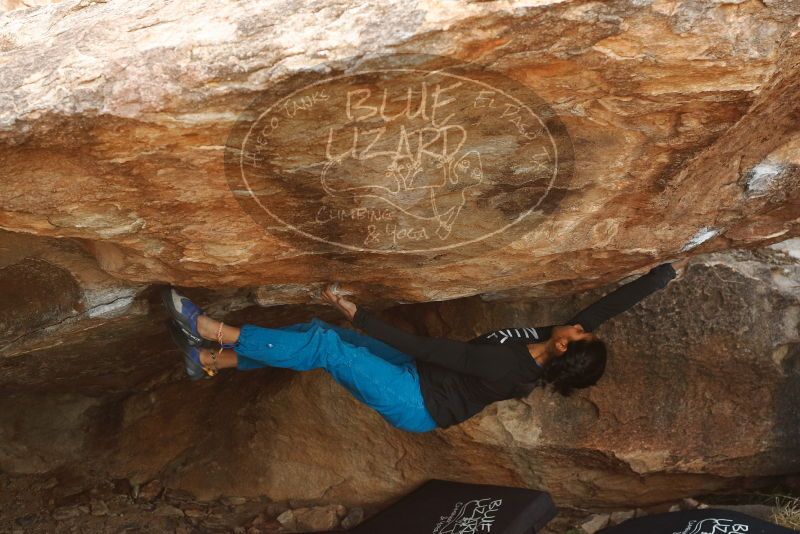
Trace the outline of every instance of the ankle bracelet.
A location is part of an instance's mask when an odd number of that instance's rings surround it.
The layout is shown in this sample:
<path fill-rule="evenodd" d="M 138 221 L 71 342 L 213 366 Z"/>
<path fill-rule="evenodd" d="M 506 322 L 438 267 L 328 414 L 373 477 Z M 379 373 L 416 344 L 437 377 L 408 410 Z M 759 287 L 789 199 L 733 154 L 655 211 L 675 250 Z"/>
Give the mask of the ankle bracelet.
<path fill-rule="evenodd" d="M 208 350 L 211 357 L 213 367 L 207 368 L 207 373 L 212 377 L 216 375 L 219 369 L 217 362 L 217 356 L 220 351 L 215 354 L 213 350 Z"/>
<path fill-rule="evenodd" d="M 224 323 L 220 321 L 217 333 L 217 341 L 220 347 L 219 350 L 219 354 L 224 349 L 222 328 L 223 330 Z"/>

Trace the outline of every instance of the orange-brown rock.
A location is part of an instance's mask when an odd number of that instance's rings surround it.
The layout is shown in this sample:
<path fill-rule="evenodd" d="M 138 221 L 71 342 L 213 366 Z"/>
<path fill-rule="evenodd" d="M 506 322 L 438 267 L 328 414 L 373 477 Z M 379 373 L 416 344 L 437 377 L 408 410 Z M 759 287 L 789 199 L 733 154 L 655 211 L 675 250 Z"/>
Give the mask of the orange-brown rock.
<path fill-rule="evenodd" d="M 379 292 L 386 301 L 424 301 L 526 287 L 542 295 L 598 286 L 699 246 L 705 251 L 762 244 L 798 234 L 798 6 L 791 2 L 657 0 L 652 2 L 465 2 L 446 8 L 437 3 L 246 4 L 226 6 L 204 3 L 142 7 L 70 1 L 42 8 L 11 10 L 0 19 L 1 64 L 0 91 L 0 226 L 13 231 L 80 240 L 107 272 L 130 281 L 212 286 L 266 286 L 272 303 L 308 302 L 307 289 L 331 279 L 349 283 L 365 299 Z M 283 111 L 281 127 L 248 138 L 251 143 L 227 148 L 255 161 L 248 184 L 259 189 L 251 194 L 231 187 L 224 160 L 227 145 L 242 124 L 258 124 L 257 116 L 274 103 Z M 356 79 L 351 73 L 390 67 L 418 68 L 431 81 L 426 121 L 378 118 L 381 91 L 389 91 L 389 111 L 401 110 L 406 90 L 423 91 L 415 76 Z M 394 252 L 449 246 L 446 253 L 364 253 L 371 236 Z M 532 209 L 505 237 L 499 250 L 486 235 Z M 243 202 L 260 196 L 274 216 L 251 217 Z M 431 68 L 447 64 L 464 77 L 460 86 L 449 88 L 455 78 L 430 75 Z M 538 106 L 526 115 L 510 108 L 514 96 Z M 353 131 L 361 132 L 357 151 L 339 159 Z M 362 217 L 386 217 L 370 235 L 368 221 L 351 219 L 360 208 Z M 379 157 L 365 158 L 366 149 L 392 148 Z M 494 113 L 480 83 L 496 95 Z M 367 135 L 369 128 L 386 133 L 379 143 Z M 288 90 L 301 90 L 295 100 L 283 98 Z M 469 236 L 483 240 L 465 248 Z M 417 140 L 409 131 L 431 134 Z"/>

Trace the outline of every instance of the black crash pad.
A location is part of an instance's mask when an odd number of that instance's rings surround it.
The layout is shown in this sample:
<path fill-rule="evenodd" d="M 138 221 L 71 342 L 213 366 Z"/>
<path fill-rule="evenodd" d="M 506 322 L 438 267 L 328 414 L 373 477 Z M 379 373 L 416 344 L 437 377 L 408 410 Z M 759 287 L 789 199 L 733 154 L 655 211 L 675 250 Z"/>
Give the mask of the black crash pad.
<path fill-rule="evenodd" d="M 682 511 L 656 515 L 633 519 L 624 522 L 619 525 L 602 530 L 599 534 L 774 534 L 797 534 L 797 531 L 778 526 L 738 512 L 708 508 L 710 509 Z"/>
<path fill-rule="evenodd" d="M 556 509 L 548 493 L 529 489 L 460 483 L 432 479 L 413 492 L 348 532 L 355 534 L 535 534 L 555 516 Z"/>

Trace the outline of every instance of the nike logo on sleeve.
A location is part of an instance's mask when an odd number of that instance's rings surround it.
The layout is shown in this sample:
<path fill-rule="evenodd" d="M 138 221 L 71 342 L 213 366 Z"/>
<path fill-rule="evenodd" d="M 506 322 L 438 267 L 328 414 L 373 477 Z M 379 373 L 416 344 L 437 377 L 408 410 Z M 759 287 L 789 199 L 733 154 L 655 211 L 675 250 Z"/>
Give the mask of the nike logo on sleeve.
<path fill-rule="evenodd" d="M 487 340 L 491 340 L 500 344 L 502 344 L 509 340 L 516 340 L 525 339 L 533 341 L 539 341 L 539 335 L 536 329 L 532 327 L 526 327 L 524 328 L 514 328 L 497 330 L 489 333 L 483 337 Z"/>

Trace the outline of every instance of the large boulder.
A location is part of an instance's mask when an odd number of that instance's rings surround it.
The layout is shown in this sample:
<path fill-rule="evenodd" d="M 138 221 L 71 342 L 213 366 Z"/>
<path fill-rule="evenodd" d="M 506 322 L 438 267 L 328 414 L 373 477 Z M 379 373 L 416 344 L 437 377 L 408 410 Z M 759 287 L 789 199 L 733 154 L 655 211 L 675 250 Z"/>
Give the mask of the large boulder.
<path fill-rule="evenodd" d="M 81 239 L 106 271 L 129 281 L 212 286 L 267 286 L 272 303 L 308 302 L 307 289 L 335 277 L 366 298 L 378 287 L 383 301 L 429 301 L 526 286 L 548 295 L 598 286 L 696 247 L 711 250 L 763 244 L 798 235 L 798 113 L 800 86 L 796 2 L 687 1 L 627 2 L 458 2 L 445 8 L 435 3 L 344 2 L 127 4 L 71 0 L 43 7 L 11 10 L 0 16 L 0 227 L 18 232 Z M 400 114 L 408 89 L 428 97 L 424 118 Z"/>

